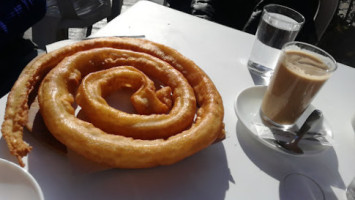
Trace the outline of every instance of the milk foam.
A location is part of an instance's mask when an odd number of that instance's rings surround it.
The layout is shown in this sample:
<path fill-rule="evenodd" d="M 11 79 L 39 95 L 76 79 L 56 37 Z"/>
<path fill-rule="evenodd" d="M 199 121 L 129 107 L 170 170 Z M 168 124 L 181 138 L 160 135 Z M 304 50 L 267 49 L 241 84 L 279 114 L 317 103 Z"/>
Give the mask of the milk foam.
<path fill-rule="evenodd" d="M 303 52 L 295 51 L 288 51 L 284 56 L 283 61 L 283 65 L 287 67 L 290 71 L 304 78 L 314 80 L 325 80 L 329 78 L 330 74 L 329 72 L 328 74 L 329 67 L 323 62 L 319 59 L 312 55 Z"/>

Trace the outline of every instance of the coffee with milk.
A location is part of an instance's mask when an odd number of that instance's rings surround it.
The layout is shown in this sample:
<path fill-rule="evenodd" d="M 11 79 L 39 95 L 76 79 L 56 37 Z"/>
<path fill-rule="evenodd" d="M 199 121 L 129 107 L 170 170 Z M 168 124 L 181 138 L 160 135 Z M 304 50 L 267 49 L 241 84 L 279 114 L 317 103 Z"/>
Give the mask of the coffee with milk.
<path fill-rule="evenodd" d="M 285 125 L 293 125 L 308 106 L 316 94 L 325 82 L 330 77 L 329 68 L 323 61 L 309 53 L 293 50 L 284 52 L 279 61 L 275 71 L 275 77 L 271 80 L 264 97 L 261 108 L 261 115 L 278 124 Z"/>

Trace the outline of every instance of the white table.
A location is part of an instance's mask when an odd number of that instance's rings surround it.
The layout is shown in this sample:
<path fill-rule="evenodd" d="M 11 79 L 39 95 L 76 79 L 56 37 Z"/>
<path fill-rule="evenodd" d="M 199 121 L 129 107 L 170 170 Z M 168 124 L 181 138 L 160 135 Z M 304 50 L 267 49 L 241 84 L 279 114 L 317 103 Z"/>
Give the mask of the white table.
<path fill-rule="evenodd" d="M 51 200 L 74 199 L 228 199 L 286 199 L 282 190 L 282 180 L 285 175 L 295 172 L 304 174 L 315 180 L 323 189 L 327 199 L 344 199 L 345 189 L 355 175 L 355 133 L 350 121 L 355 114 L 355 69 L 340 64 L 338 69 L 330 80 L 326 84 L 312 104 L 322 110 L 332 129 L 334 136 L 334 146 L 316 156 L 298 158 L 279 153 L 263 145 L 252 137 L 246 128 L 238 121 L 233 107 L 234 101 L 239 92 L 246 88 L 254 85 L 246 66 L 254 36 L 204 20 L 149 2 L 141 1 L 97 32 L 93 37 L 121 35 L 145 35 L 146 39 L 165 44 L 177 50 L 197 63 L 211 78 L 216 85 L 223 98 L 225 111 L 226 139 L 222 142 L 215 144 L 191 157 L 176 164 L 169 166 L 138 170 L 129 170 L 115 169 L 102 171 L 90 172 L 90 166 L 79 164 L 65 155 L 58 153 L 47 145 L 39 142 L 32 136 L 28 134 L 24 138 L 34 147 L 27 159 L 27 170 L 35 177 L 42 188 L 45 198 Z M 0 138 L 0 157 L 16 162 L 8 152 L 4 139 Z M 6 100 L 6 96 L 0 99 L 0 122 L 2 123 Z"/>

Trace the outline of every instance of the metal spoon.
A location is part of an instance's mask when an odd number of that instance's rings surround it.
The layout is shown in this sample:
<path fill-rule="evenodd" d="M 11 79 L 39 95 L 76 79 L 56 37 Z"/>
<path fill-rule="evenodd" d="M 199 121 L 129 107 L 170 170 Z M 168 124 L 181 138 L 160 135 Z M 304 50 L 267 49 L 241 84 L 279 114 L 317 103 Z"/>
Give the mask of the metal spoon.
<path fill-rule="evenodd" d="M 290 142 L 280 141 L 275 141 L 278 146 L 291 153 L 296 154 L 303 154 L 303 151 L 298 145 L 299 142 L 305 134 L 309 131 L 313 124 L 321 118 L 322 118 L 322 113 L 321 111 L 316 109 L 308 117 L 300 129 L 295 133 L 297 134 L 295 138 L 291 141 Z"/>

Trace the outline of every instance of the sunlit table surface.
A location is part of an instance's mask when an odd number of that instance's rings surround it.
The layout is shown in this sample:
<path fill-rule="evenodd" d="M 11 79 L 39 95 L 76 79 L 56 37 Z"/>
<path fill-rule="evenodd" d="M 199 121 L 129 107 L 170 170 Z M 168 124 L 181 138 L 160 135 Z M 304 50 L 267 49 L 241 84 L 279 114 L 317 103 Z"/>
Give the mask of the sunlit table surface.
<path fill-rule="evenodd" d="M 239 122 L 234 110 L 234 102 L 240 91 L 255 85 L 246 66 L 254 39 L 252 35 L 186 14 L 146 1 L 140 1 L 127 11 L 113 20 L 91 37 L 114 36 L 131 36 L 144 35 L 146 39 L 161 43 L 176 49 L 199 65 L 210 77 L 221 94 L 224 102 L 226 139 L 174 165 L 145 169 L 133 170 L 113 169 L 101 171 L 92 166 L 79 158 L 61 154 L 54 150 L 48 145 L 37 141 L 35 137 L 25 131 L 25 140 L 33 146 L 33 150 L 26 159 L 26 168 L 34 177 L 42 188 L 45 198 L 51 200 L 74 199 L 218 199 L 292 199 L 283 192 L 283 178 L 292 173 L 299 173 L 314 179 L 324 192 L 326 199 L 344 199 L 346 187 L 355 175 L 355 133 L 351 121 L 355 115 L 355 69 L 339 64 L 338 69 L 322 89 L 312 104 L 322 110 L 331 128 L 333 135 L 332 147 L 316 155 L 301 157 L 288 156 L 263 145 L 251 135 L 249 131 Z M 15 162 L 17 161 L 8 153 L 4 138 L 0 138 L 0 157 Z M 6 102 L 6 96 L 0 99 L 0 122 L 2 123 Z"/>

